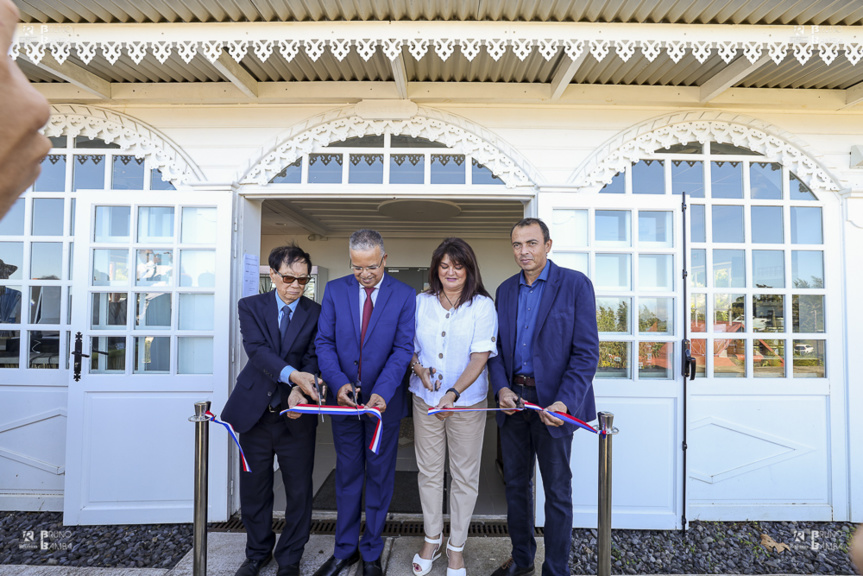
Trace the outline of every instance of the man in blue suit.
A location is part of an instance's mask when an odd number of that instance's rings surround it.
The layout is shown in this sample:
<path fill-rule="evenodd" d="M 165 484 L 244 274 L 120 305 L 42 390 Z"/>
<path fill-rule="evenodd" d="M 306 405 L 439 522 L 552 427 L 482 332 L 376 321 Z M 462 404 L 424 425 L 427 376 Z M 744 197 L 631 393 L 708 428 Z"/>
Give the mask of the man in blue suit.
<path fill-rule="evenodd" d="M 301 295 L 312 270 L 311 257 L 298 246 L 276 247 L 269 255 L 270 277 L 276 290 L 240 299 L 238 307 L 243 345 L 248 359 L 222 412 L 222 418 L 234 427 L 252 472 L 240 472 L 240 497 L 242 517 L 247 532 L 246 557 L 235 576 L 255 576 L 268 561 L 272 552 L 279 566 L 278 576 L 299 576 L 299 564 L 311 525 L 312 480 L 317 418 L 290 414 L 290 419 L 279 415 L 281 409 L 318 398 L 314 375 L 318 370 L 315 342 L 321 305 Z M 273 455 L 278 459 L 286 491 L 285 526 L 277 544 L 272 528 L 273 504 Z"/>
<path fill-rule="evenodd" d="M 393 491 L 399 424 L 407 409 L 401 384 L 413 353 L 415 306 L 415 290 L 385 273 L 386 256 L 382 236 L 374 230 L 359 230 L 349 238 L 349 255 L 353 274 L 331 281 L 326 285 L 316 342 L 320 368 L 324 379 L 331 384 L 327 402 L 353 407 L 362 404 L 380 409 L 383 413 L 382 438 L 379 453 L 375 454 L 368 448 L 376 426 L 376 419 L 369 416 L 333 416 L 332 425 L 336 455 L 336 490 L 337 516 L 334 554 L 316 571 L 315 576 L 334 576 L 363 557 L 363 576 L 381 576 L 382 533 Z M 364 481 L 366 525 L 361 542 L 359 538 Z"/>
<path fill-rule="evenodd" d="M 533 574 L 536 545 L 534 534 L 533 473 L 538 461 L 545 494 L 545 559 L 542 576 L 569 576 L 568 562 L 573 521 L 570 460 L 574 426 L 554 416 L 551 412 L 563 412 L 585 421 L 596 419 L 592 382 L 598 363 L 598 337 L 593 286 L 588 278 L 579 272 L 559 267 L 546 258 L 552 244 L 547 226 L 540 219 L 526 218 L 517 223 L 510 233 L 515 260 L 523 271 L 500 284 L 496 296 L 499 324 L 498 355 L 489 361 L 490 379 L 500 407 L 506 410 L 498 415 L 512 555 L 492 576 L 525 576 Z M 544 407 L 542 412 L 515 410 L 522 399 Z"/>

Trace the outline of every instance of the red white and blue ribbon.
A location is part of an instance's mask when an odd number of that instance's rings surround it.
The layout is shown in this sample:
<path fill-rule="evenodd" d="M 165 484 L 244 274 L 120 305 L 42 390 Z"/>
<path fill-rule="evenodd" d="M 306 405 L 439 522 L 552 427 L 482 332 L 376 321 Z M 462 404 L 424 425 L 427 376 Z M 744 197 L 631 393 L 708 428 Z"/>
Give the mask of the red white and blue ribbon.
<path fill-rule="evenodd" d="M 335 416 L 353 416 L 359 414 L 366 414 L 378 419 L 377 425 L 372 439 L 368 447 L 373 453 L 378 454 L 380 449 L 382 430 L 382 414 L 379 409 L 362 405 L 354 407 L 335 405 L 297 404 L 295 407 L 284 410 L 279 414 L 285 415 L 289 412 L 318 415 L 319 414 Z"/>
<path fill-rule="evenodd" d="M 251 472 L 251 471 L 237 436 L 232 426 L 228 423 L 217 418 L 217 416 L 210 411 L 204 412 L 210 421 L 217 423 L 225 427 L 237 446 L 240 454 L 243 471 L 247 472 Z"/>
<path fill-rule="evenodd" d="M 558 411 L 552 411 L 548 413 L 559 419 L 583 429 L 587 430 L 598 435 L 600 431 L 587 423 L 566 413 Z M 501 407 L 494 408 L 478 408 L 458 407 L 444 408 L 438 409 L 434 407 L 428 409 L 428 414 L 432 415 L 440 413 L 467 412 L 474 412 L 478 411 L 489 412 L 505 411 Z M 515 411 L 527 410 L 544 411 L 543 407 L 527 401 L 523 401 L 524 408 L 516 408 Z"/>

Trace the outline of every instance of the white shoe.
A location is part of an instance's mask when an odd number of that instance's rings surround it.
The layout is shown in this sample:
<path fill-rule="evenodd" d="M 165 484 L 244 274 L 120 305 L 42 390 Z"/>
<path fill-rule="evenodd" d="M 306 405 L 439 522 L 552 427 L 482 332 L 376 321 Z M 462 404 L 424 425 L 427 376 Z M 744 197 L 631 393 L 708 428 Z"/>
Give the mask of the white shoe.
<path fill-rule="evenodd" d="M 466 576 L 466 568 L 453 569 L 448 566 L 447 569 L 447 576 Z M 465 546 L 457 547 L 453 546 L 449 540 L 447 546 L 447 558 L 449 558 L 449 551 L 458 552 L 463 552 Z"/>
<path fill-rule="evenodd" d="M 414 555 L 412 567 L 413 573 L 416 576 L 424 576 L 430 572 L 434 561 L 441 556 L 440 549 L 442 541 L 442 534 L 436 539 L 424 538 L 426 543 L 435 544 L 437 545 L 432 555 L 432 559 L 423 559 L 418 553 Z"/>

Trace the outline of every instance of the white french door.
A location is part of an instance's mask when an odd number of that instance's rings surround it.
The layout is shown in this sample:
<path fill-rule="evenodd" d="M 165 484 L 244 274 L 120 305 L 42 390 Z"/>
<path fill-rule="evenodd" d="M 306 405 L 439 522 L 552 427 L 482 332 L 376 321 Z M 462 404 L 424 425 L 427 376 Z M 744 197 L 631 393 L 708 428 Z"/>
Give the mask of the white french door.
<path fill-rule="evenodd" d="M 78 190 L 77 195 L 72 297 L 72 349 L 76 332 L 82 333 L 84 355 L 79 381 L 70 370 L 68 410 L 64 520 L 65 524 L 163 523 L 192 521 L 194 425 L 188 422 L 197 401 L 212 400 L 214 412 L 223 406 L 228 392 L 231 265 L 231 193 L 222 191 L 149 191 L 145 193 Z M 209 503 L 213 520 L 227 511 L 227 439 L 220 429 L 211 431 Z"/>

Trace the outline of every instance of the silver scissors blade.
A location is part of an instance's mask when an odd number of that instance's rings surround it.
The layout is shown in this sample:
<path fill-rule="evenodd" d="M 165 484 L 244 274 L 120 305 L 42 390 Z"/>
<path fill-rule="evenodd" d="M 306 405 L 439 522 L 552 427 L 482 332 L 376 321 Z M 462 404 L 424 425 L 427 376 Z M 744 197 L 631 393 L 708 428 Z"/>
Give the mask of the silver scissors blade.
<path fill-rule="evenodd" d="M 324 422 L 324 418 L 322 413 L 320 411 L 322 404 L 322 387 L 320 384 L 319 378 L 317 374 L 314 374 L 314 382 L 318 398 L 319 414 L 320 414 L 321 422 Z"/>
<path fill-rule="evenodd" d="M 351 383 L 352 391 L 353 395 L 353 399 L 355 403 L 357 411 L 357 416 L 358 420 L 362 420 L 361 419 L 359 407 L 358 385 Z"/>

